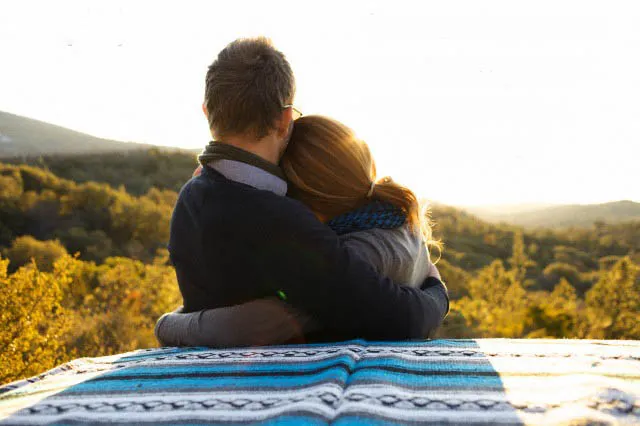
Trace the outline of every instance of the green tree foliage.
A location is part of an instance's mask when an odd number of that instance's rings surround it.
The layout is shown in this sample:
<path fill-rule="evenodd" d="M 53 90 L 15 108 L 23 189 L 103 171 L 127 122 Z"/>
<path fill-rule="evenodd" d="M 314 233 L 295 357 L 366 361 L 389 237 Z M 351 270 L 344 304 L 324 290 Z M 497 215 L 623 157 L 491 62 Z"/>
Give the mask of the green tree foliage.
<path fill-rule="evenodd" d="M 509 263 L 513 272 L 515 280 L 523 283 L 527 275 L 527 269 L 531 266 L 536 266 L 529 258 L 526 253 L 523 235 L 521 231 L 514 232 L 512 254 L 509 259 Z"/>
<path fill-rule="evenodd" d="M 48 155 L 16 160 L 16 163 L 24 163 L 49 170 L 58 177 L 80 183 L 85 183 L 91 181 L 105 183 L 115 188 L 124 186 L 127 192 L 138 196 L 143 195 L 153 188 L 166 189 L 177 192 L 181 187 L 191 176 L 197 165 L 196 152 L 191 152 L 172 150 L 162 150 L 158 148 L 152 148 L 145 150 L 138 150 L 134 151 L 77 155 Z"/>
<path fill-rule="evenodd" d="M 148 262 L 152 260 L 157 250 L 167 245 L 170 215 L 177 196 L 173 191 L 152 188 L 144 195 L 134 196 L 121 189 L 117 190 L 105 184 L 90 182 L 79 184 L 59 178 L 52 174 L 29 166 L 0 165 L 0 175 L 11 190 L 0 193 L 0 246 L 9 247 L 18 236 L 30 235 L 39 240 L 57 240 L 72 253 L 79 252 L 82 259 L 100 261 L 110 256 L 124 256 Z"/>
<path fill-rule="evenodd" d="M 526 293 L 518 277 L 519 270 L 505 270 L 502 261 L 496 260 L 490 265 L 480 270 L 477 276 L 469 282 L 469 296 L 461 299 L 454 306 L 460 310 L 472 327 L 483 337 L 520 337 L 524 330 L 524 320 L 526 315 L 527 305 Z"/>
<path fill-rule="evenodd" d="M 92 289 L 84 295 L 79 311 L 82 317 L 91 319 L 79 325 L 72 334 L 72 345 L 82 353 L 109 354 L 158 345 L 152 331 L 158 317 L 165 312 L 175 309 L 181 300 L 172 268 L 158 260 L 153 264 L 146 264 L 127 258 L 109 258 L 101 266 L 87 265 L 80 262 L 76 265 L 78 271 L 75 275 L 74 284 L 79 287 L 89 281 Z"/>
<path fill-rule="evenodd" d="M 190 177 L 194 164 L 192 156 L 155 151 L 125 155 L 45 158 L 41 163 L 61 176 L 35 166 L 0 164 L 0 252 L 12 261 L 0 260 L 0 383 L 41 372 L 70 357 L 103 355 L 157 345 L 153 336 L 153 325 L 160 315 L 179 306 L 181 296 L 165 248 L 168 238 L 169 220 L 177 195 L 176 190 Z M 445 243 L 438 265 L 451 293 L 451 312 L 439 333 L 440 337 L 521 337 L 640 338 L 638 323 L 640 284 L 640 221 L 612 225 L 600 221 L 590 228 L 524 230 L 507 224 L 489 224 L 455 208 L 436 205 L 430 211 L 435 224 L 434 237 Z"/>
<path fill-rule="evenodd" d="M 577 337 L 581 337 L 576 335 L 576 327 L 578 327 L 579 316 L 578 307 L 578 298 L 574 287 L 565 279 L 561 278 L 559 282 L 550 294 L 546 292 L 541 292 L 532 297 L 528 312 L 527 311 L 526 328 L 531 330 L 526 337 L 549 338 L 560 338 L 572 336 Z"/>
<path fill-rule="evenodd" d="M 72 321 L 72 313 L 62 306 L 64 293 L 70 280 L 67 267 L 71 259 L 66 256 L 61 258 L 55 264 L 51 273 L 39 271 L 35 263 L 19 268 L 14 274 L 7 274 L 8 261 L 0 259 L 0 335 L 0 383 L 6 382 L 40 373 L 68 359 L 73 352 L 68 351 L 63 342 Z"/>
<path fill-rule="evenodd" d="M 455 307 L 456 303 L 455 301 L 451 310 L 444 320 L 442 326 L 437 331 L 436 338 L 462 338 L 467 339 L 477 337 L 479 333 L 470 325 L 461 310 Z"/>
<path fill-rule="evenodd" d="M 625 257 L 619 261 L 607 272 L 600 279 L 586 295 L 586 303 L 588 311 L 588 318 L 590 326 L 589 337 L 595 338 L 618 339 L 640 339 L 640 283 L 638 279 L 638 266 L 633 264 L 629 258 Z"/>
<path fill-rule="evenodd" d="M 442 259 L 437 262 L 437 267 L 443 278 L 446 277 L 446 284 L 450 298 L 457 299 L 469 295 L 468 285 L 470 278 L 469 274 L 460 268 L 452 265 L 446 260 Z"/>
<path fill-rule="evenodd" d="M 544 269 L 539 281 L 539 287 L 545 290 L 551 290 L 556 287 L 561 280 L 565 280 L 575 288 L 583 289 L 583 284 L 580 273 L 575 266 L 565 263 L 555 262 L 550 264 Z"/>
<path fill-rule="evenodd" d="M 54 263 L 57 259 L 68 254 L 64 246 L 62 246 L 58 240 L 46 241 L 40 241 L 28 235 L 16 238 L 13 242 L 10 248 L 5 250 L 5 255 L 11 262 L 12 269 L 16 269 L 19 267 L 28 264 L 34 259 L 40 270 L 49 272 L 53 269 Z"/>
<path fill-rule="evenodd" d="M 64 255 L 55 262 L 51 272 L 40 271 L 34 262 L 22 267 L 12 274 L 7 271 L 8 261 L 0 259 L 0 319 L 3 325 L 0 331 L 0 383 L 34 375 L 76 356 L 99 356 L 158 345 L 152 332 L 156 319 L 163 313 L 176 308 L 181 300 L 173 269 L 167 263 L 167 255 L 165 251 L 148 264 L 128 258 L 108 258 L 101 266 Z"/>

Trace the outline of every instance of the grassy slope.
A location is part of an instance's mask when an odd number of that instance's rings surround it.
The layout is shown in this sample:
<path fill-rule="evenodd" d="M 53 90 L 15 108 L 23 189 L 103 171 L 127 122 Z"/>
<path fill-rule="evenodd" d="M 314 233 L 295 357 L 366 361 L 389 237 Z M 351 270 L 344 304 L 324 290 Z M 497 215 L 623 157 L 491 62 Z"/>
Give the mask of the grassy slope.
<path fill-rule="evenodd" d="M 17 157 L 36 156 L 48 154 L 71 154 L 128 151 L 148 148 L 152 145 L 116 141 L 99 138 L 44 122 L 0 111 L 0 157 Z"/>
<path fill-rule="evenodd" d="M 573 226 L 588 227 L 597 221 L 603 221 L 609 223 L 617 223 L 640 220 L 640 203 L 625 200 L 621 201 L 600 204 L 586 205 L 569 205 L 549 207 L 537 210 L 513 213 L 490 213 L 479 211 L 473 211 L 476 215 L 485 220 L 493 222 L 502 222 L 529 227 L 544 227 L 559 228 Z"/>

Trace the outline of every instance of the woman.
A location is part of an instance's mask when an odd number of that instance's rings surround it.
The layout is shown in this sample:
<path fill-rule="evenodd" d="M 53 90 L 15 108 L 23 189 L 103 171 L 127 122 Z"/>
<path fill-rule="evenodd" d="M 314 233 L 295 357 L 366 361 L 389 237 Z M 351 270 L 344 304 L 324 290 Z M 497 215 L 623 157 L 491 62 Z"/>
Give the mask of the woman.
<path fill-rule="evenodd" d="M 296 121 L 289 145 L 281 161 L 281 166 L 289 181 L 288 195 L 306 204 L 320 220 L 332 228 L 340 237 L 343 243 L 372 266 L 378 274 L 407 285 L 418 286 L 430 275 L 440 278 L 435 267 L 430 260 L 427 245 L 438 246 L 431 239 L 431 233 L 426 215 L 421 210 L 417 199 L 413 192 L 387 178 L 377 180 L 375 164 L 367 145 L 355 136 L 352 130 L 335 120 L 320 116 L 305 116 Z M 280 299 L 276 297 L 253 301 L 240 305 L 185 314 L 178 311 L 162 315 L 156 326 L 156 335 L 161 343 L 168 346 L 197 345 L 220 347 L 264 345 L 303 341 L 303 336 L 321 330 L 321 325 L 287 305 L 285 294 L 280 294 Z"/>

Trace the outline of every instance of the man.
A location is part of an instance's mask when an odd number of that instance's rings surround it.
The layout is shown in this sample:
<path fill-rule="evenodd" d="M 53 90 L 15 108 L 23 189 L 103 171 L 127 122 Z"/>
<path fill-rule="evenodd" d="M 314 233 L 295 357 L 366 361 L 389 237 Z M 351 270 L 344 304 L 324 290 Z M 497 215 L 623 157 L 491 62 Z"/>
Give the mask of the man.
<path fill-rule="evenodd" d="M 277 165 L 285 149 L 293 127 L 295 83 L 291 68 L 283 54 L 275 49 L 266 38 L 236 40 L 221 51 L 207 72 L 204 109 L 214 139 L 200 157 L 203 172 L 191 180 L 181 190 L 172 219 L 169 249 L 184 301 L 184 313 L 234 305 L 278 295 L 292 306 L 310 315 L 321 325 L 324 339 L 345 339 L 358 337 L 370 339 L 405 339 L 426 337 L 438 327 L 448 310 L 448 299 L 445 287 L 437 277 L 436 268 L 420 289 L 399 285 L 375 274 L 371 267 L 341 244 L 335 233 L 320 222 L 306 206 L 285 196 L 287 188 L 285 177 Z"/>

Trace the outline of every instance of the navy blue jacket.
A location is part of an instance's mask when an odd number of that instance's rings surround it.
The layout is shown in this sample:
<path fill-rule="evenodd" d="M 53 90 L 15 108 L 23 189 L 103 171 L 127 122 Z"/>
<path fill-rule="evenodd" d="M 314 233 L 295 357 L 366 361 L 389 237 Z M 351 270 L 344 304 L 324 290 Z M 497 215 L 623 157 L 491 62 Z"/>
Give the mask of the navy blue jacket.
<path fill-rule="evenodd" d="M 316 318 L 334 339 L 362 338 L 376 340 L 423 338 L 433 332 L 441 323 L 448 310 L 448 298 L 445 286 L 435 278 L 428 278 L 420 289 L 399 285 L 376 275 L 370 266 L 341 244 L 335 232 L 320 222 L 310 210 L 300 202 L 230 180 L 209 167 L 204 167 L 201 175 L 192 179 L 182 188 L 172 217 L 169 250 L 183 297 L 185 312 L 233 305 L 283 292 L 288 303 Z"/>

